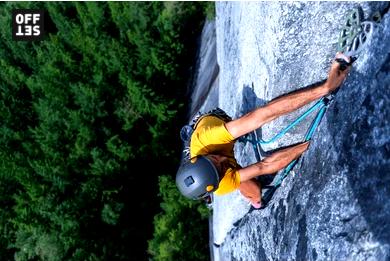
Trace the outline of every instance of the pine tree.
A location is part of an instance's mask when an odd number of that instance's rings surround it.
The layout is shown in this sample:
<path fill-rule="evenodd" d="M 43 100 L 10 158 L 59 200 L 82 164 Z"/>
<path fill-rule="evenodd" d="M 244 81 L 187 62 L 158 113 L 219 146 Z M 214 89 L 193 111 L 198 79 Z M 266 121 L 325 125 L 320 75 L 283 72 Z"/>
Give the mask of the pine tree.
<path fill-rule="evenodd" d="M 204 3 L 124 2 L 2 2 L 0 7 L 0 115 L 2 123 L 0 131 L 0 260 L 37 260 L 147 260 L 147 240 L 152 236 L 154 215 L 158 213 L 157 180 L 160 175 L 172 175 L 176 171 L 179 123 L 185 120 L 182 112 L 186 83 L 192 61 L 186 57 L 194 57 L 195 38 L 199 33 L 203 21 Z M 10 26 L 12 9 L 46 9 L 47 37 L 39 42 L 12 41 Z"/>

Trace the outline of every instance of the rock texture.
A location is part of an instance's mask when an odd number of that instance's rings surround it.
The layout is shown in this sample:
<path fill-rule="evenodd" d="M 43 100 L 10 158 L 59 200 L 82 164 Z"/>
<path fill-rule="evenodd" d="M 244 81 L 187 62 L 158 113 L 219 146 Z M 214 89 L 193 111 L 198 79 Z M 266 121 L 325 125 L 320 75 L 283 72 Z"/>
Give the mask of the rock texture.
<path fill-rule="evenodd" d="M 390 14 L 387 14 L 375 30 L 372 41 L 368 43 L 368 47 L 361 53 L 348 78 L 338 93 L 334 102 L 328 110 L 307 151 L 302 159 L 274 195 L 267 208 L 253 211 L 238 192 L 214 199 L 212 225 L 214 249 L 212 255 L 215 260 L 390 260 L 390 112 Z M 216 2 L 216 22 L 217 56 L 220 69 L 217 105 L 234 117 L 238 117 L 280 95 L 325 79 L 332 59 L 336 51 L 338 34 L 349 10 L 361 5 L 367 18 L 376 11 L 386 8 L 387 2 Z M 255 151 L 250 144 L 236 143 L 235 150 L 239 163 L 244 166 L 255 162 L 264 156 L 261 150 Z M 308 107 L 284 116 L 258 130 L 256 135 L 268 139 Z M 300 125 L 278 142 L 262 149 L 266 151 L 301 141 L 307 128 L 308 123 Z"/>

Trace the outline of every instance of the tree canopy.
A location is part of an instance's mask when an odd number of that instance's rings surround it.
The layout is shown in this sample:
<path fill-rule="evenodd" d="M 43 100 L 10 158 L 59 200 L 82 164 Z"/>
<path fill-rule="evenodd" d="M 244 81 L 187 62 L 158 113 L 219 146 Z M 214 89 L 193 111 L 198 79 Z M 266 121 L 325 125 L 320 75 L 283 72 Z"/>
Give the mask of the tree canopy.
<path fill-rule="evenodd" d="M 0 134 L 0 259 L 5 260 L 127 260 L 205 260 L 207 251 L 206 210 L 196 203 L 184 201 L 174 187 L 173 177 L 180 159 L 179 130 L 186 120 L 187 86 L 195 56 L 197 39 L 211 3 L 203 2 L 1 2 L 0 7 Z M 10 28 L 12 9 L 42 9 L 46 11 L 45 24 L 46 38 L 38 42 L 13 41 Z M 187 249 L 192 249 L 192 254 L 185 254 Z"/>

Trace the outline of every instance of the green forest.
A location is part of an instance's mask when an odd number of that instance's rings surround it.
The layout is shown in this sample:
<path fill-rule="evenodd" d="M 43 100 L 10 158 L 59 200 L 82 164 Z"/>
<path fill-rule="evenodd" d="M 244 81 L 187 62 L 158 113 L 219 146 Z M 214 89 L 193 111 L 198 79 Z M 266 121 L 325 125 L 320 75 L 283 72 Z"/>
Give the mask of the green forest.
<path fill-rule="evenodd" d="M 214 2 L 0 2 L 0 260 L 208 260 L 208 209 L 200 203 L 187 200 L 180 196 L 174 181 L 181 154 L 180 129 L 187 121 L 188 88 L 194 64 L 198 40 L 205 20 L 214 13 Z M 41 41 L 12 41 L 11 19 L 13 9 L 45 9 L 45 38 Z"/>

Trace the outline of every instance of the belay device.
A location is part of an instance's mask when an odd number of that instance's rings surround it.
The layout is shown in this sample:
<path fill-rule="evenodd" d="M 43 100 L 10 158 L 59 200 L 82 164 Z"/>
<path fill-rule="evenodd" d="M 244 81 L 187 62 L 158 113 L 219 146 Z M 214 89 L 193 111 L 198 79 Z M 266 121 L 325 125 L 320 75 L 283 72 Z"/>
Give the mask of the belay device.
<path fill-rule="evenodd" d="M 344 70 L 354 62 L 358 53 L 365 47 L 371 38 L 376 24 L 380 22 L 382 13 L 376 12 L 372 17 L 372 21 L 363 21 L 363 13 L 360 7 L 349 12 L 347 16 L 346 22 L 341 31 L 339 36 L 338 47 L 338 51 L 343 53 L 351 57 L 350 63 L 349 63 L 343 59 L 336 59 L 336 61 L 340 63 L 340 70 Z M 320 99 L 310 108 L 272 138 L 266 141 L 264 140 L 255 140 L 243 137 L 239 141 L 246 142 L 251 142 L 256 152 L 257 145 L 259 145 L 272 143 L 282 137 L 289 130 L 295 126 L 309 115 L 316 111 L 317 113 L 308 130 L 304 138 L 304 142 L 311 140 L 312 136 L 319 125 L 327 109 L 331 104 L 339 88 L 337 90 L 326 96 Z M 263 187 L 262 204 L 261 208 L 265 208 L 268 203 L 271 199 L 274 193 L 297 163 L 300 158 L 299 158 L 289 163 L 289 165 L 282 170 L 280 174 L 275 177 L 271 184 Z"/>

